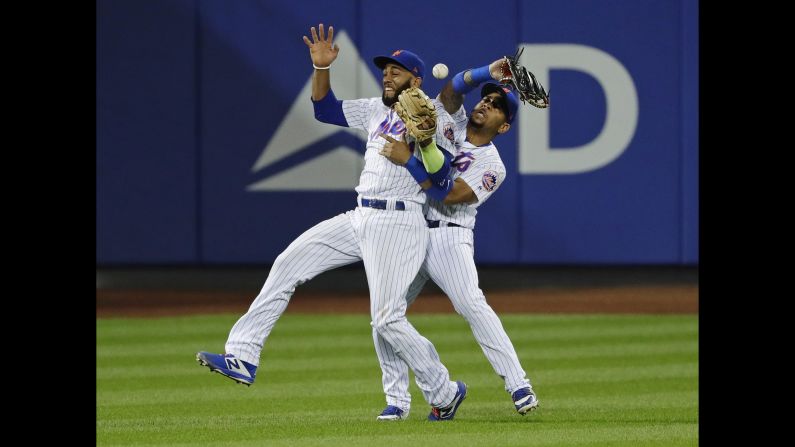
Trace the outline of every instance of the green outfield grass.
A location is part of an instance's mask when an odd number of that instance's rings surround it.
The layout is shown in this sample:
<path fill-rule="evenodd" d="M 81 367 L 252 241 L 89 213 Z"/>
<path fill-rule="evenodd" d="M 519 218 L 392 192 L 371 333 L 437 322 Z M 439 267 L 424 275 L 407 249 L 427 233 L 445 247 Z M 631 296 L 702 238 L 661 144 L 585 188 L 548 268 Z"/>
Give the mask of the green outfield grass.
<path fill-rule="evenodd" d="M 385 403 L 367 315 L 285 315 L 277 324 L 265 348 L 255 384 L 247 388 L 197 365 L 194 354 L 200 350 L 222 352 L 227 333 L 239 315 L 225 315 L 152 319 L 97 319 L 97 445 L 261 446 L 512 446 L 697 446 L 698 440 L 698 316 L 534 315 L 506 314 L 500 316 L 534 385 L 541 407 L 524 418 L 516 413 L 501 380 L 490 367 L 462 317 L 453 314 L 409 315 L 410 321 L 435 344 L 453 379 L 466 381 L 470 389 L 453 422 L 426 422 L 429 408 L 412 379 L 413 406 L 408 420 L 392 424 L 375 420 Z"/>

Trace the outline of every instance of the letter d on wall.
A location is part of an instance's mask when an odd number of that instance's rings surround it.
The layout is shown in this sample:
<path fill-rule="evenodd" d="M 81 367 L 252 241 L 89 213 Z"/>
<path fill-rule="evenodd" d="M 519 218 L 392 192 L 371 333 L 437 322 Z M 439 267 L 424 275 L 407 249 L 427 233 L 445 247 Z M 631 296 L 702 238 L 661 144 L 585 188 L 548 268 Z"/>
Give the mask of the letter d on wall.
<path fill-rule="evenodd" d="M 523 44 L 524 51 L 522 59 L 548 91 L 554 91 L 549 82 L 550 69 L 568 69 L 582 71 L 594 77 L 604 90 L 606 101 L 606 119 L 600 134 L 592 141 L 582 146 L 555 151 L 550 148 L 549 121 L 549 110 L 520 107 L 519 120 L 519 170 L 521 174 L 568 174 L 585 172 L 601 168 L 617 158 L 627 147 L 635 133 L 638 117 L 638 100 L 635 86 L 629 73 L 615 57 L 595 48 L 581 45 L 559 44 L 549 44 L 539 45 Z M 554 107 L 554 96 L 551 96 L 551 107 Z"/>

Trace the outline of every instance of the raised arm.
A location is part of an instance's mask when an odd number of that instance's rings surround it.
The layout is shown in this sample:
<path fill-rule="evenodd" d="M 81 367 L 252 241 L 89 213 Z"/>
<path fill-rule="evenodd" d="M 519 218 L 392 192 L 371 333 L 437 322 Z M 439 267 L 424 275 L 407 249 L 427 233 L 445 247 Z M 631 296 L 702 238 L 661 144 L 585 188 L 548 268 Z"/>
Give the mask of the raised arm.
<path fill-rule="evenodd" d="M 330 89 L 330 66 L 337 57 L 340 48 L 332 42 L 334 33 L 333 25 L 329 27 L 327 38 L 324 32 L 324 25 L 320 23 L 316 32 L 315 27 L 311 27 L 312 42 L 307 36 L 303 36 L 303 40 L 310 50 L 310 56 L 315 70 L 314 71 L 312 85 L 312 100 L 318 101 L 326 96 Z"/>
<path fill-rule="evenodd" d="M 457 112 L 463 103 L 464 95 L 454 90 L 452 80 L 447 82 L 439 94 L 439 101 L 443 104 L 446 111 L 451 115 Z"/>
<path fill-rule="evenodd" d="M 330 85 L 330 66 L 337 56 L 340 49 L 333 41 L 334 29 L 330 25 L 326 38 L 323 24 L 319 24 L 319 33 L 311 26 L 312 40 L 303 35 L 303 39 L 310 51 L 310 56 L 314 69 L 312 81 L 312 102 L 315 118 L 322 122 L 341 126 L 350 127 L 343 112 L 342 101 L 336 99 Z"/>
<path fill-rule="evenodd" d="M 482 83 L 491 80 L 499 81 L 502 79 L 503 67 L 505 63 L 505 58 L 501 58 L 488 65 L 473 69 L 467 69 L 457 74 L 449 81 L 445 85 L 439 95 L 439 99 L 442 103 L 446 111 L 451 115 L 458 111 L 463 103 L 464 95 L 474 89 Z"/>

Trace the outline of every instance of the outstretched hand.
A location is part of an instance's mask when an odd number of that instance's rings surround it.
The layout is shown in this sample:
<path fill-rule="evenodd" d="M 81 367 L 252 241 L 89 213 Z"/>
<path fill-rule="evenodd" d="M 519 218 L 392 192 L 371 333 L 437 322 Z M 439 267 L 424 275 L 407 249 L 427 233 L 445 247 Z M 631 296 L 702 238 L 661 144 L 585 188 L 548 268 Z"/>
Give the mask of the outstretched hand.
<path fill-rule="evenodd" d="M 303 35 L 303 40 L 310 50 L 310 55 L 313 65 L 320 67 L 328 67 L 336 59 L 339 52 L 339 46 L 332 43 L 334 32 L 333 26 L 329 27 L 327 38 L 324 32 L 324 26 L 322 23 L 318 25 L 319 33 L 316 31 L 315 27 L 311 27 L 312 42 L 307 36 Z"/>
<path fill-rule="evenodd" d="M 401 165 L 405 165 L 409 160 L 412 155 L 412 153 L 407 143 L 402 140 L 404 134 L 401 134 L 401 140 L 397 140 L 383 133 L 378 134 L 387 141 L 384 146 L 378 153 L 382 155 L 394 163 Z"/>
<path fill-rule="evenodd" d="M 494 80 L 498 81 L 502 81 L 507 78 L 510 78 L 511 76 L 507 60 L 503 57 L 493 62 L 489 66 L 489 70 L 491 75 Z"/>

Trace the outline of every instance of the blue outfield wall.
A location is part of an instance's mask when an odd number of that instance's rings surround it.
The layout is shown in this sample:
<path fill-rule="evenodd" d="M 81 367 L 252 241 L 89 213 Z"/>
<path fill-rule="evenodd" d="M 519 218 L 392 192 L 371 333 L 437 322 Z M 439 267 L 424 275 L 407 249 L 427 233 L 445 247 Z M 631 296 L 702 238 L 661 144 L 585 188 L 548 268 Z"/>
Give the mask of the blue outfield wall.
<path fill-rule="evenodd" d="M 333 89 L 340 99 L 380 96 L 380 73 L 371 58 L 403 48 L 418 52 L 429 68 L 441 61 L 453 74 L 525 48 L 521 62 L 534 72 L 551 93 L 551 108 L 542 110 L 523 105 L 511 131 L 494 139 L 509 172 L 504 184 L 479 210 L 476 230 L 476 262 L 501 264 L 698 264 L 698 2 L 688 1 L 614 0 L 492 1 L 487 11 L 477 4 L 450 0 L 401 2 L 400 8 L 424 12 L 405 21 L 392 2 L 366 1 L 97 0 L 97 265 L 193 264 L 198 265 L 269 263 L 296 237 L 314 224 L 355 207 L 355 188 L 363 163 L 364 133 L 316 122 L 310 101 L 312 66 L 302 36 L 319 23 L 334 26 L 340 54 L 331 71 Z M 422 87 L 434 96 L 446 82 L 428 76 Z M 465 99 L 467 110 L 478 101 L 476 93 Z"/>

